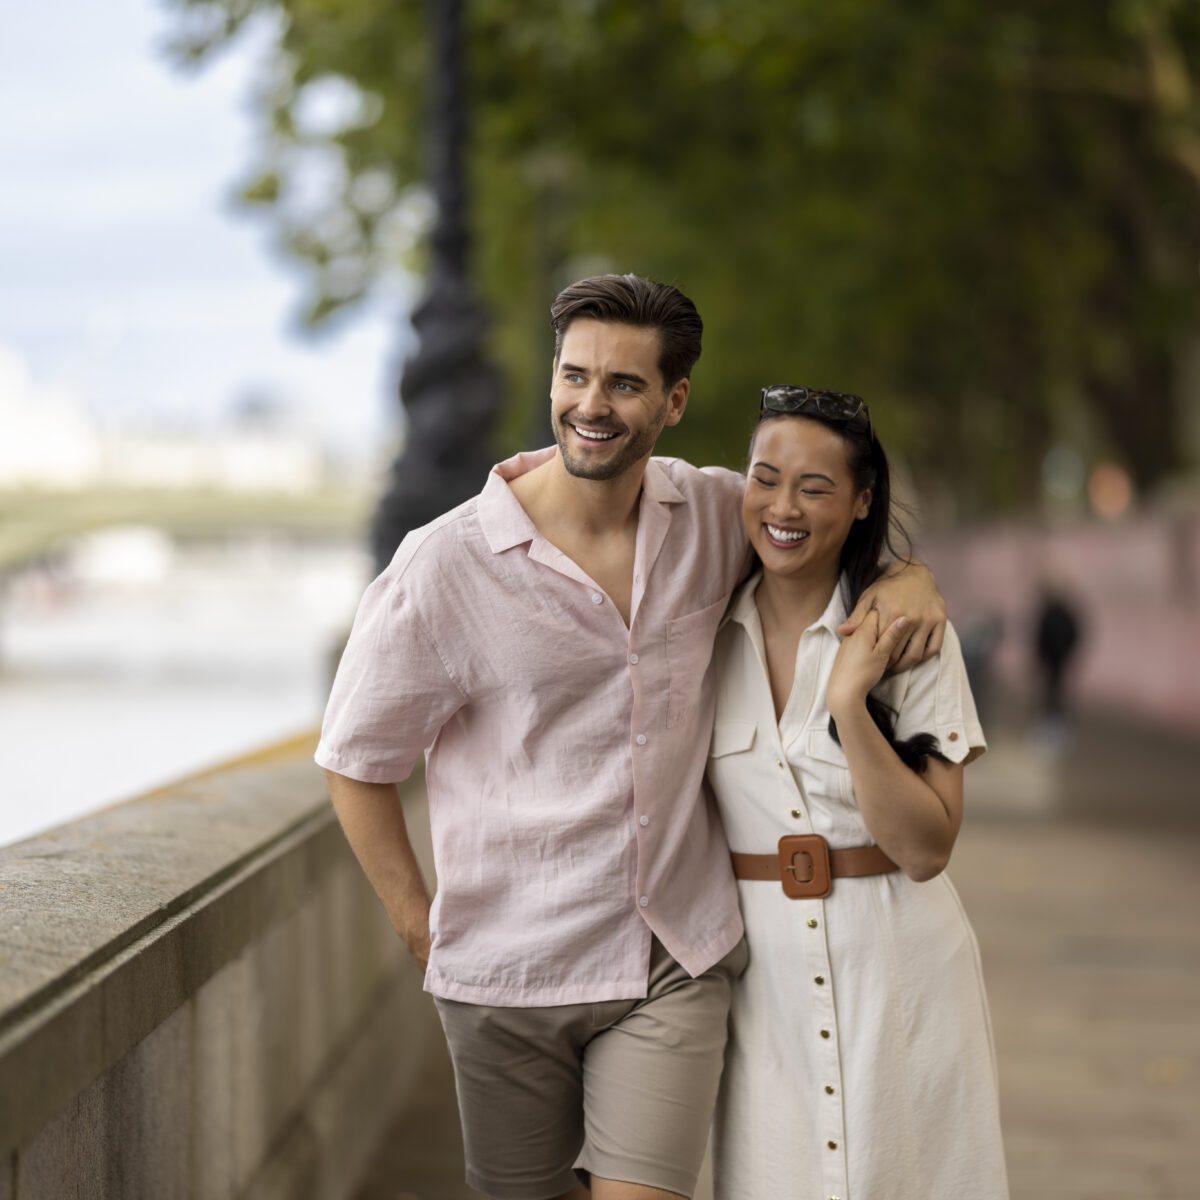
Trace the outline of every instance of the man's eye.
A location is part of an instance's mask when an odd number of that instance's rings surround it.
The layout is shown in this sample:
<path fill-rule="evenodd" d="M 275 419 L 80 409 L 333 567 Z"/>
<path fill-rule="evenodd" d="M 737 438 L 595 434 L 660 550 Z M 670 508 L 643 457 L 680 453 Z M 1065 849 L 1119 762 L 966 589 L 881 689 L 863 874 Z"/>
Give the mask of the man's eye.
<path fill-rule="evenodd" d="M 583 377 L 577 373 L 567 373 L 564 377 L 567 382 L 574 383 L 578 383 L 583 382 Z"/>
<path fill-rule="evenodd" d="M 619 381 L 614 384 L 614 390 L 627 392 L 631 392 L 635 390 L 632 384 L 623 381 Z"/>

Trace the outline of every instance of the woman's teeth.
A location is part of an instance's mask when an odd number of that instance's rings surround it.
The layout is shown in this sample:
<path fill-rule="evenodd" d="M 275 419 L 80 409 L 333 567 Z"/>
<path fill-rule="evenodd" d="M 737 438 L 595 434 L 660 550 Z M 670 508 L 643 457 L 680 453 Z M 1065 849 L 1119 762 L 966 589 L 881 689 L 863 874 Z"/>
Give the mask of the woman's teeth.
<path fill-rule="evenodd" d="M 783 542 L 797 542 L 806 538 L 808 535 L 808 531 L 788 530 L 782 529 L 766 523 L 765 527 L 771 537 L 775 540 Z"/>
<path fill-rule="evenodd" d="M 618 435 L 614 432 L 596 432 L 585 430 L 576 425 L 575 430 L 578 435 L 589 440 L 598 441 L 603 441 L 610 440 Z"/>

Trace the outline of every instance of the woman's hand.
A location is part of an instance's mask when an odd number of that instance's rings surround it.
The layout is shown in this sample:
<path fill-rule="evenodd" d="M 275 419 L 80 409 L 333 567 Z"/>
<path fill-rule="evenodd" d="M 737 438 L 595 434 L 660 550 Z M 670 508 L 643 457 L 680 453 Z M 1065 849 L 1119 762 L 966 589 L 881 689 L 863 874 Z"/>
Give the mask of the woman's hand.
<path fill-rule="evenodd" d="M 876 610 L 881 628 L 889 630 L 901 615 L 908 620 L 904 635 L 896 641 L 888 667 L 894 671 L 908 670 L 938 653 L 941 649 L 947 618 L 945 602 L 938 590 L 933 575 L 923 564 L 914 562 L 907 564 L 893 564 L 882 578 L 864 591 L 856 607 L 837 632 L 844 637 L 860 628 L 869 612 Z"/>
<path fill-rule="evenodd" d="M 900 616 L 880 634 L 880 617 L 878 611 L 871 610 L 852 634 L 843 638 L 836 657 L 827 690 L 827 704 L 833 718 L 838 721 L 839 713 L 864 704 L 868 693 L 882 678 L 891 660 L 909 638 L 910 629 L 908 619 Z"/>

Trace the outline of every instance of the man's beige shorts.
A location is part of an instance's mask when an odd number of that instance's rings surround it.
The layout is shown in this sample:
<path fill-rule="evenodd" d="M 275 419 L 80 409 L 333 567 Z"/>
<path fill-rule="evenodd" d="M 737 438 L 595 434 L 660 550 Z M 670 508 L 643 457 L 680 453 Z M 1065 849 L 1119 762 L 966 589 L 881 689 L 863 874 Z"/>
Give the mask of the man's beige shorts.
<path fill-rule="evenodd" d="M 732 984 L 747 966 L 745 942 L 695 980 L 653 939 L 648 994 L 644 999 L 533 1008 L 494 1007 L 436 999 L 454 1066 L 467 1163 L 467 1183 L 495 1200 L 546 1200 L 568 1191 L 591 1175 L 650 1186 L 691 1197 L 702 1161 L 724 1055 Z"/>

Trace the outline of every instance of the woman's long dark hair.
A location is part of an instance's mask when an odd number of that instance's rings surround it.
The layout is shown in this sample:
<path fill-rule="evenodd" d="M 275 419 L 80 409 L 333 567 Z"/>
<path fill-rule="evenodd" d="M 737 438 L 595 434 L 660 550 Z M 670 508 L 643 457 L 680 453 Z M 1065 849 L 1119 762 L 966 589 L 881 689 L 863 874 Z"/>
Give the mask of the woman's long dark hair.
<path fill-rule="evenodd" d="M 840 569 L 843 581 L 843 597 L 847 612 L 853 611 L 863 593 L 885 571 L 884 553 L 905 562 L 911 561 L 911 539 L 896 512 L 891 496 L 890 471 L 887 457 L 872 428 L 857 430 L 843 421 L 825 418 L 817 413 L 777 413 L 764 410 L 754 431 L 756 437 L 760 426 L 771 420 L 810 420 L 829 428 L 843 440 L 855 491 L 871 490 L 872 497 L 867 516 L 854 521 L 840 553 Z M 933 733 L 920 733 L 899 742 L 894 735 L 896 712 L 872 693 L 865 702 L 872 720 L 907 767 L 922 774 L 930 757 L 947 762 Z M 829 733 L 841 745 L 835 721 L 830 717 Z M 905 546 L 903 555 L 897 550 L 897 542 Z"/>

